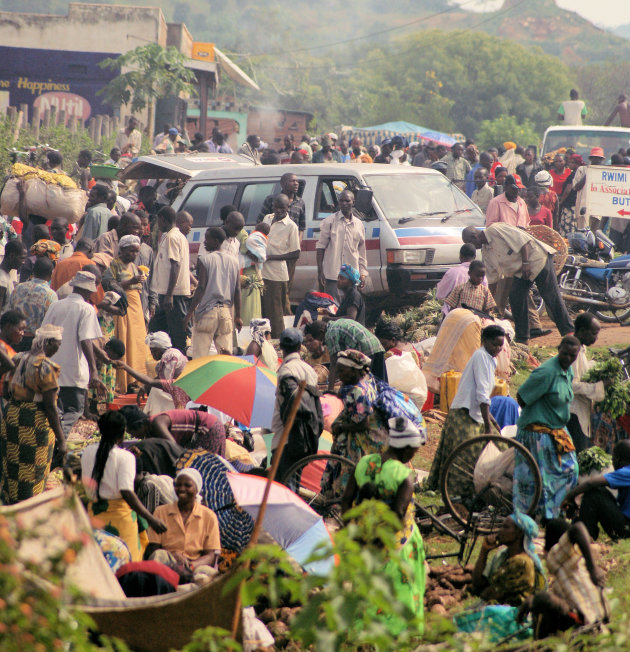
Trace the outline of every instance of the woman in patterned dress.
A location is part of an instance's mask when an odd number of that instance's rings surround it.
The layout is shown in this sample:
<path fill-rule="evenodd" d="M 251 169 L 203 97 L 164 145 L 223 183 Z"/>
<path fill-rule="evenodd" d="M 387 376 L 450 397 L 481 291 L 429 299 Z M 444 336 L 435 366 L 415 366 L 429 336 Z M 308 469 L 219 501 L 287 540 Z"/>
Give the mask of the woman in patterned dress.
<path fill-rule="evenodd" d="M 37 330 L 30 352 L 17 353 L 13 359 L 15 369 L 7 378 L 10 398 L 6 411 L 6 418 L 2 423 L 0 442 L 0 456 L 2 460 L 2 503 L 12 504 L 42 493 L 49 473 L 56 442 L 58 455 L 63 457 L 67 449 L 57 410 L 58 379 L 61 368 L 49 359 L 59 350 L 63 330 L 50 324 Z"/>

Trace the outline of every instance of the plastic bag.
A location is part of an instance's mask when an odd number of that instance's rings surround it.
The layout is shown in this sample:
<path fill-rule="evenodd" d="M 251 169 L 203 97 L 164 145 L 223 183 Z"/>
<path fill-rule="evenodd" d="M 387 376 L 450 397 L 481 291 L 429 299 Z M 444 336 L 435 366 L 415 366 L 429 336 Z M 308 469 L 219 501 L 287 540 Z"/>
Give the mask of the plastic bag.
<path fill-rule="evenodd" d="M 509 495 L 513 490 L 514 456 L 515 450 L 512 446 L 502 453 L 493 442 L 489 442 L 484 448 L 475 465 L 473 479 L 475 490 L 477 494 L 490 484 L 499 488 L 502 493 Z"/>
<path fill-rule="evenodd" d="M 408 395 L 420 410 L 426 401 L 428 391 L 425 377 L 421 369 L 417 365 L 413 357 L 410 352 L 406 351 L 399 355 L 392 355 L 385 360 L 389 384 L 393 387 Z"/>

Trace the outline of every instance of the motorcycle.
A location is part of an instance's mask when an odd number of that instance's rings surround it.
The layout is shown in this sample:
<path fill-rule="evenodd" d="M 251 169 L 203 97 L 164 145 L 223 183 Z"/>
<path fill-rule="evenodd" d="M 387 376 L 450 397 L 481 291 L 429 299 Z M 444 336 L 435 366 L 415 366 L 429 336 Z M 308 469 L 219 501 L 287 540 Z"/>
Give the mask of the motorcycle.
<path fill-rule="evenodd" d="M 614 258 L 614 244 L 604 233 L 598 230 L 594 235 L 588 228 L 568 235 L 569 248 L 573 253 L 569 255 L 559 278 L 559 285 L 562 296 L 570 311 L 575 313 L 582 309 L 593 312 L 598 319 L 607 323 L 620 323 L 630 318 L 630 255 L 625 255 Z"/>

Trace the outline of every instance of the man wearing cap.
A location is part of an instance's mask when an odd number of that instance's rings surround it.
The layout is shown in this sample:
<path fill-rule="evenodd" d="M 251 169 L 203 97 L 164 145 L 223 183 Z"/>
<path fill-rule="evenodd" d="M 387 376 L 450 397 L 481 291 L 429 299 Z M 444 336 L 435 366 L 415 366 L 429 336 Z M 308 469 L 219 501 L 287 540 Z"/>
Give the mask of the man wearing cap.
<path fill-rule="evenodd" d="M 93 388 L 100 392 L 105 390 L 105 386 L 99 378 L 96 366 L 93 345 L 102 335 L 95 309 L 88 302 L 90 295 L 96 291 L 96 277 L 92 272 L 78 271 L 70 283 L 73 291 L 69 296 L 51 305 L 44 318 L 42 327 L 50 324 L 63 328 L 63 337 L 60 348 L 51 359 L 61 367 L 59 379 L 59 406 L 62 413 L 61 424 L 66 438 L 84 411 L 87 388 Z"/>
<path fill-rule="evenodd" d="M 471 171 L 471 164 L 463 156 L 464 149 L 462 143 L 455 143 L 452 147 L 450 152 L 445 156 L 441 160 L 447 164 L 446 176 L 461 190 L 465 192 L 465 182 L 467 174 Z"/>
<path fill-rule="evenodd" d="M 179 142 L 183 142 L 179 134 L 179 130 L 175 127 L 170 127 L 165 137 L 159 145 L 155 148 L 155 152 L 159 154 L 171 154 L 176 153 Z"/>
<path fill-rule="evenodd" d="M 312 158 L 312 162 L 315 163 L 336 162 L 341 163 L 341 158 L 340 153 L 332 147 L 333 144 L 329 134 L 327 134 L 321 137 L 321 149 L 314 153 Z"/>
<path fill-rule="evenodd" d="M 513 280 L 509 296 L 515 326 L 516 342 L 527 344 L 531 336 L 528 315 L 528 303 L 527 298 L 534 281 L 545 303 L 546 309 L 562 336 L 573 332 L 573 325 L 560 294 L 553 264 L 553 256 L 556 250 L 535 238 L 524 230 L 512 225 L 503 223 L 493 223 L 482 232 L 474 227 L 466 227 L 462 233 L 462 240 L 482 250 L 488 283 L 491 287 L 499 281 L 501 276 Z"/>
<path fill-rule="evenodd" d="M 419 157 L 423 154 L 421 153 L 417 154 L 412 165 L 421 167 L 430 168 L 432 164 L 438 160 L 438 155 L 436 145 L 431 142 L 424 147 L 424 156 L 421 163 Z"/>
<path fill-rule="evenodd" d="M 577 221 L 577 229 L 588 227 L 587 219 L 591 216 L 581 215 L 581 209 L 585 206 L 584 202 L 586 193 L 584 191 L 588 166 L 593 165 L 605 165 L 605 154 L 603 148 L 599 147 L 593 147 L 590 151 L 588 165 L 580 165 L 575 171 L 572 184 L 573 190 L 577 191 L 575 206 L 575 213 Z M 611 221 L 611 239 L 616 240 L 612 231 L 616 231 L 618 235 L 617 237 L 620 238 L 627 225 L 627 220 L 614 217 Z"/>
<path fill-rule="evenodd" d="M 519 195 L 519 189 L 514 176 L 508 175 L 505 179 L 503 186 L 504 192 L 490 200 L 486 212 L 486 228 L 495 222 L 500 222 L 523 228 L 529 226 L 529 215 L 526 202 Z"/>
<path fill-rule="evenodd" d="M 274 435 L 271 447 L 273 452 L 277 448 L 299 384 L 305 380 L 307 387 L 298 414 L 299 418 L 295 421 L 283 452 L 276 479 L 280 479 L 290 466 L 304 457 L 317 452 L 317 445 L 321 430 L 318 424 L 321 417 L 321 407 L 317 390 L 318 378 L 313 368 L 301 359 L 300 352 L 303 339 L 302 332 L 296 328 L 287 328 L 280 334 L 280 344 L 283 356 L 283 361 L 277 372 L 277 386 L 272 425 Z M 306 427 L 310 421 L 311 428 Z M 319 406 L 319 415 L 316 413 Z"/>

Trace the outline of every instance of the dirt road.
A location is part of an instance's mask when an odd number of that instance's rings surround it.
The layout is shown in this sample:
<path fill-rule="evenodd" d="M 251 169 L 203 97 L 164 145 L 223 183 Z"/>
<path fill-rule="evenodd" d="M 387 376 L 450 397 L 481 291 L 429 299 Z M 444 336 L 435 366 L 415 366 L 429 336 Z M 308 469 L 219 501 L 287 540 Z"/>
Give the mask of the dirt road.
<path fill-rule="evenodd" d="M 618 324 L 603 324 L 595 347 L 606 346 L 619 348 L 630 345 L 630 326 L 621 326 Z M 547 336 L 530 340 L 530 345 L 545 346 L 557 346 L 561 338 L 552 321 L 545 315 L 542 321 L 544 329 L 552 328 L 553 332 Z"/>

